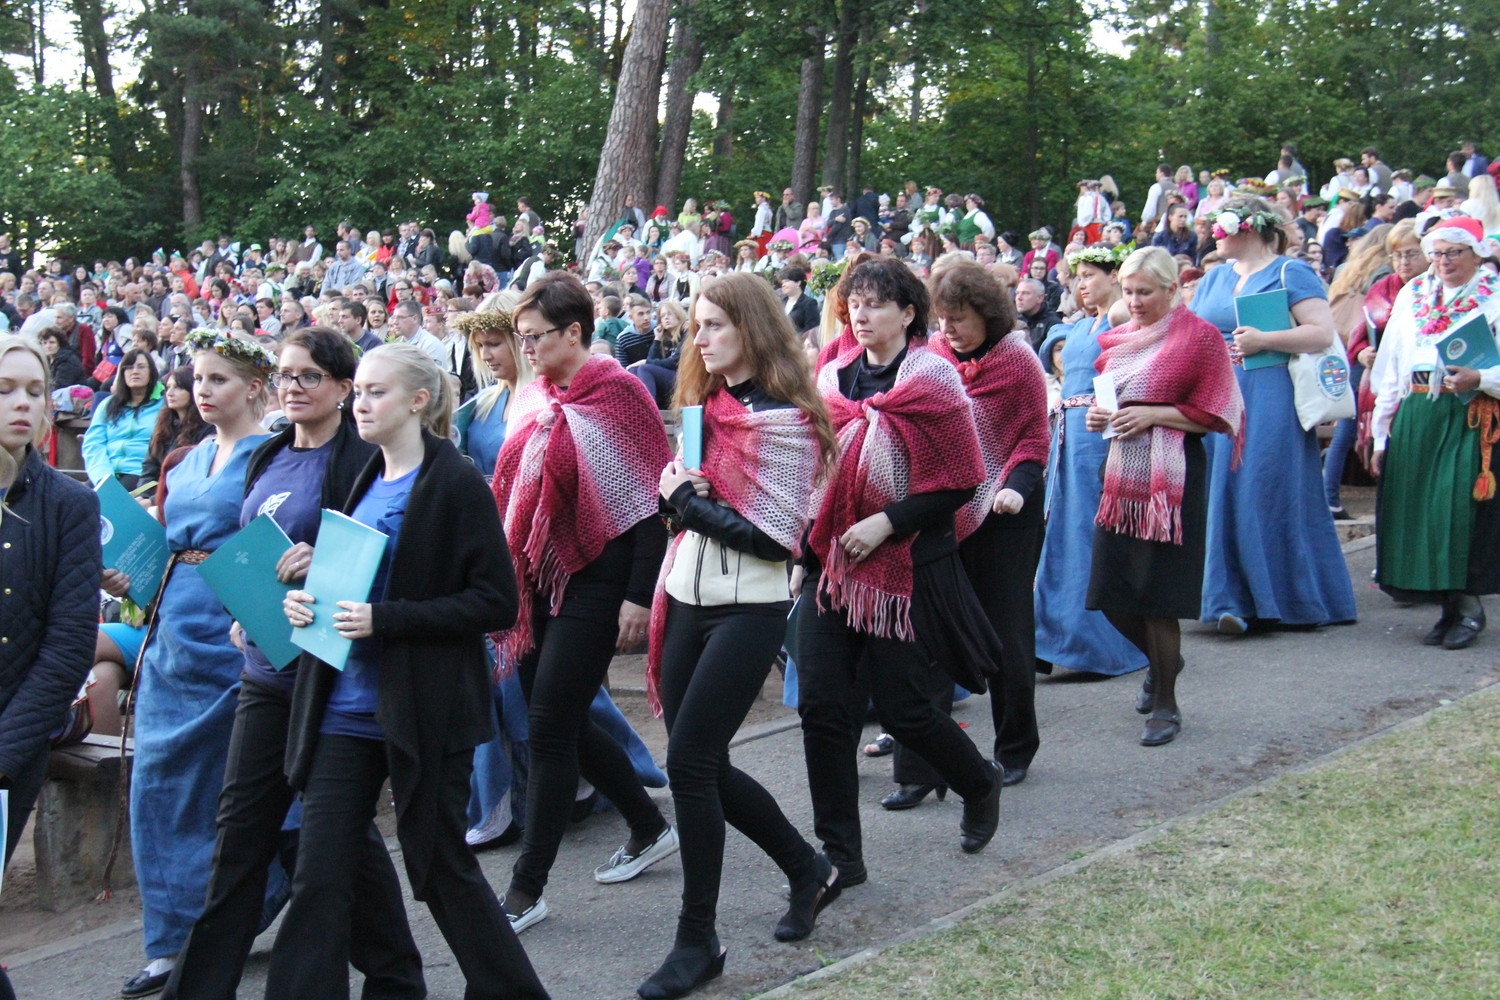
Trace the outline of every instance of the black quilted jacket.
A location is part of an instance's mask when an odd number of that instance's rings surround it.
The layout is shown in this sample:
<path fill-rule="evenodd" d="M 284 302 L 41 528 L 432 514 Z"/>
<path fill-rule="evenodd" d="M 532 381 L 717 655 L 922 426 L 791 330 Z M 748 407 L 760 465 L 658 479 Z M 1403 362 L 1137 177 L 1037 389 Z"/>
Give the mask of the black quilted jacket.
<path fill-rule="evenodd" d="M 59 725 L 92 664 L 98 621 L 98 592 L 101 570 L 99 505 L 92 490 L 51 468 L 33 448 L 4 498 L 9 509 L 0 515 L 0 773 L 14 777 L 47 746 L 48 734 Z"/>

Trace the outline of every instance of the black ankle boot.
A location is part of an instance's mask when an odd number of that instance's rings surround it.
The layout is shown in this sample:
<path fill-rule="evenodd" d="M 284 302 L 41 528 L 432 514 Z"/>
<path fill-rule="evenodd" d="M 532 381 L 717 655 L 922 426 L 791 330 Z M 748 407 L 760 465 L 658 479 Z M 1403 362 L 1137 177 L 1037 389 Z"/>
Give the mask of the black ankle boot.
<path fill-rule="evenodd" d="M 821 910 L 838 898 L 842 890 L 838 870 L 824 854 L 818 854 L 809 878 L 804 882 L 793 881 L 788 910 L 775 927 L 774 936 L 779 941 L 787 942 L 801 940 L 810 935 Z"/>
<path fill-rule="evenodd" d="M 707 942 L 692 944 L 677 944 L 657 970 L 637 988 L 637 994 L 644 1000 L 669 1000 L 687 995 L 700 986 L 722 975 L 727 952 L 721 947 L 716 934 Z"/>
<path fill-rule="evenodd" d="M 966 853 L 978 853 L 988 844 L 998 830 L 1000 798 L 1003 781 L 1003 775 L 999 767 L 991 762 L 986 762 L 986 766 L 992 769 L 992 787 L 989 794 L 980 799 L 965 799 L 961 827 L 961 849 Z"/>

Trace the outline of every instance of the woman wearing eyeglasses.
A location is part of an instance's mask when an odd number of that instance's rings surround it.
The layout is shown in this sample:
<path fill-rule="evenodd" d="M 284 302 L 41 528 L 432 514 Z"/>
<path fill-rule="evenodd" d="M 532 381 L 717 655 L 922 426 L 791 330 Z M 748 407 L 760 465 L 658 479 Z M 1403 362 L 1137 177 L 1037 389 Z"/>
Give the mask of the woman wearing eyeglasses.
<path fill-rule="evenodd" d="M 1350 336 L 1348 351 L 1351 364 L 1351 377 L 1356 371 L 1363 374 L 1358 379 L 1357 439 L 1354 448 L 1368 466 L 1373 447 L 1372 420 L 1375 398 L 1373 386 L 1374 369 L 1379 347 L 1392 314 L 1394 302 L 1401 289 L 1428 268 L 1429 263 L 1421 247 L 1414 219 L 1406 219 L 1387 229 L 1385 243 L 1390 270 L 1371 284 L 1363 300 L 1361 321 Z M 1325 488 L 1329 480 L 1325 474 Z"/>
<path fill-rule="evenodd" d="M 1373 471 L 1381 477 L 1379 497 L 1378 583 L 1399 601 L 1441 604 L 1442 615 L 1422 640 L 1454 651 L 1471 645 L 1486 623 L 1480 596 L 1500 592 L 1500 514 L 1495 501 L 1496 446 L 1500 438 L 1500 366 L 1481 370 L 1453 365 L 1455 354 L 1440 354 L 1439 342 L 1476 312 L 1484 315 L 1492 330 L 1500 316 L 1500 279 L 1482 262 L 1500 256 L 1500 249 L 1476 219 L 1458 217 L 1439 222 L 1420 242 L 1433 268 L 1411 280 L 1397 295 L 1374 368 Z"/>
<path fill-rule="evenodd" d="M 1210 458 L 1208 522 L 1201 616 L 1228 636 L 1282 627 L 1353 622 L 1356 612 L 1352 584 L 1323 490 L 1317 431 L 1303 431 L 1297 416 L 1287 358 L 1291 352 L 1323 351 L 1335 342 L 1335 325 L 1322 281 L 1308 264 L 1283 257 L 1287 242 L 1283 216 L 1262 198 L 1236 194 L 1214 218 L 1212 230 L 1219 255 L 1232 261 L 1231 266 L 1212 268 L 1199 283 L 1190 310 L 1218 327 L 1229 346 L 1244 401 L 1243 462 L 1235 468 L 1228 440 L 1219 434 L 1209 436 Z M 1292 326 L 1283 330 L 1263 330 L 1239 325 L 1235 299 L 1284 289 Z"/>
<path fill-rule="evenodd" d="M 590 354 L 595 309 L 586 287 L 571 273 L 551 272 L 531 283 L 516 305 L 512 318 L 521 350 L 538 377 L 513 402 L 509 431 L 496 466 L 493 488 L 515 564 L 520 594 L 518 621 L 501 642 L 502 662 L 516 662 L 528 705 L 531 763 L 523 844 L 504 903 L 518 933 L 547 916 L 544 888 L 567 824 L 580 774 L 617 806 L 630 827 L 630 840 L 594 873 L 600 883 L 624 882 L 678 849 L 676 835 L 647 794 L 626 753 L 587 714 L 614 653 L 646 640 L 653 590 L 667 543 L 657 504 L 660 472 L 671 456 L 657 408 L 641 382 L 624 371 L 612 357 Z"/>
<path fill-rule="evenodd" d="M 164 991 L 165 998 L 221 998 L 234 996 L 254 937 L 263 927 L 263 903 L 270 874 L 284 884 L 295 860 L 296 834 L 282 831 L 295 795 L 283 770 L 297 664 L 273 664 L 235 624 L 233 635 L 245 658 L 219 805 L 214 863 L 202 915 L 195 922 Z M 288 585 L 306 577 L 323 507 L 339 509 L 376 448 L 355 432 L 349 398 L 356 361 L 347 337 L 327 327 L 315 327 L 293 333 L 283 344 L 278 368 L 268 376 L 291 426 L 261 444 L 249 457 L 239 521 L 242 527 L 263 513 L 270 515 L 294 543 L 280 558 L 277 576 Z M 396 872 L 374 822 L 370 823 L 351 921 L 351 961 L 384 996 L 421 998 L 424 994 L 421 960 L 411 937 Z"/>

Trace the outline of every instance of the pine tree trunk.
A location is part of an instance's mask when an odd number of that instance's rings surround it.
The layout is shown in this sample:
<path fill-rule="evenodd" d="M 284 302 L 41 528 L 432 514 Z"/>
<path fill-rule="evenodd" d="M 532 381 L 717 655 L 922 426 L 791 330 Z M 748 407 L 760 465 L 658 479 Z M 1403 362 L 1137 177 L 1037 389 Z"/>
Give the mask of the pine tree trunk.
<path fill-rule="evenodd" d="M 796 199 L 805 206 L 813 198 L 821 113 L 825 36 L 820 29 L 810 27 L 806 30 L 812 39 L 813 51 L 802 60 L 798 96 L 798 106 L 791 183 Z"/>
<path fill-rule="evenodd" d="M 591 196 L 587 226 L 582 243 L 585 253 L 618 216 L 627 195 L 633 195 L 638 204 L 645 201 L 652 172 L 657 132 L 657 113 L 661 78 L 657 71 L 665 43 L 671 0 L 639 0 L 632 29 L 625 50 L 613 106 Z"/>
<path fill-rule="evenodd" d="M 669 77 L 654 204 L 665 206 L 671 214 L 675 211 L 691 124 L 694 93 L 688 84 L 701 67 L 704 53 L 702 43 L 691 26 L 689 15 L 690 4 L 685 4 L 678 18 L 672 46 L 673 57 L 669 67 Z"/>
<path fill-rule="evenodd" d="M 203 129 L 204 111 L 201 94 L 202 70 L 196 56 L 192 56 L 183 72 L 183 126 L 180 150 L 180 176 L 182 191 L 184 228 L 190 232 L 202 223 L 201 197 L 196 164 Z"/>
<path fill-rule="evenodd" d="M 735 106 L 735 85 L 730 81 L 721 95 L 716 120 L 716 132 L 713 144 L 712 156 L 715 162 L 714 172 L 717 173 L 723 169 L 726 161 L 732 157 L 734 144 L 733 131 L 733 122 Z"/>
<path fill-rule="evenodd" d="M 822 183 L 837 189 L 843 186 L 850 139 L 851 108 L 853 95 L 853 68 L 858 39 L 857 26 L 857 8 L 854 0 L 841 2 L 837 29 L 833 77 L 829 101 L 827 146 L 822 173 Z M 850 192 L 843 192 L 847 198 Z"/>
<path fill-rule="evenodd" d="M 860 49 L 858 77 L 854 92 L 848 149 L 848 160 L 845 187 L 846 196 L 852 200 L 861 190 L 861 156 L 863 140 L 864 121 L 867 110 L 871 69 L 871 59 L 869 48 L 873 35 L 873 30 L 866 17 L 861 16 Z"/>

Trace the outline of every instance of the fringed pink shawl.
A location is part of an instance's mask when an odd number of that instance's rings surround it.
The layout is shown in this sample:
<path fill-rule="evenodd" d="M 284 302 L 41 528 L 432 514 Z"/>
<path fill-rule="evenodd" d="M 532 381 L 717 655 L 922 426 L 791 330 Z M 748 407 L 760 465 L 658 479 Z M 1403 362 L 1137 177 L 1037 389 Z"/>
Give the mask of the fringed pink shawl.
<path fill-rule="evenodd" d="M 1095 370 L 1113 375 L 1120 404 L 1174 405 L 1190 420 L 1233 438 L 1233 467 L 1238 465 L 1243 445 L 1243 401 L 1224 340 L 1216 328 L 1178 304 L 1159 322 L 1141 329 L 1134 321 L 1100 334 L 1101 351 Z M 1186 481 L 1185 431 L 1159 426 L 1129 439 L 1112 438 L 1105 468 L 1103 492 L 1095 523 L 1109 530 L 1150 541 L 1182 543 L 1182 505 Z"/>
<path fill-rule="evenodd" d="M 913 340 L 891 390 L 856 403 L 839 392 L 838 373 L 857 359 L 864 349 L 854 339 L 818 372 L 817 384 L 838 435 L 839 461 L 836 473 L 823 487 L 809 542 L 823 567 L 818 603 L 844 611 L 850 626 L 877 636 L 914 640 L 910 614 L 913 584 L 912 537 L 893 537 L 856 565 L 837 540 L 856 523 L 911 495 L 977 487 L 986 476 L 971 407 L 955 368 L 927 349 L 925 340 Z"/>
<path fill-rule="evenodd" d="M 800 554 L 801 539 L 812 514 L 811 501 L 820 458 L 816 433 L 805 413 L 796 407 L 751 411 L 720 386 L 704 403 L 704 475 L 711 483 L 711 498 L 724 502 L 795 556 Z M 657 716 L 662 715 L 659 681 L 668 606 L 665 584 L 685 532 L 673 537 L 659 576 L 653 600 L 647 670 L 648 704 Z"/>

